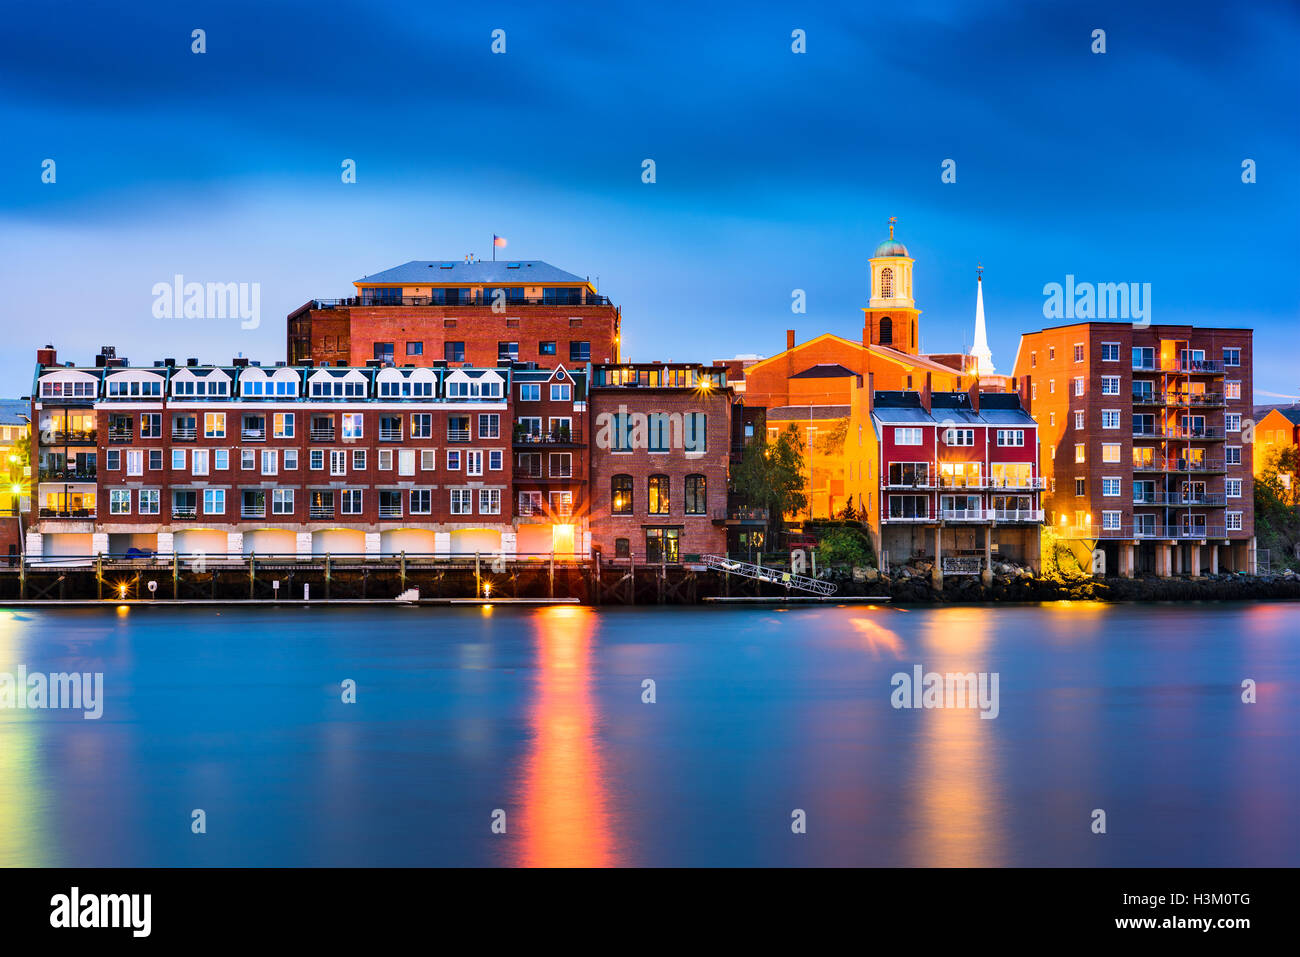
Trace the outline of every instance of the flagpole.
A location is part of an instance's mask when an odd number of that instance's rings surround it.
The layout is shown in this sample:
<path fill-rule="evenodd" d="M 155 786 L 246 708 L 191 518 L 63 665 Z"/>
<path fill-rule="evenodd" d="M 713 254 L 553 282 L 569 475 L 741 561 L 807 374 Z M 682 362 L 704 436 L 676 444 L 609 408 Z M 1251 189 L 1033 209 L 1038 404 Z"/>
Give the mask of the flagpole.
<path fill-rule="evenodd" d="M 495 263 L 495 253 L 496 245 L 495 241 L 497 235 L 493 234 L 492 239 L 492 244 L 493 254 L 492 258 Z"/>

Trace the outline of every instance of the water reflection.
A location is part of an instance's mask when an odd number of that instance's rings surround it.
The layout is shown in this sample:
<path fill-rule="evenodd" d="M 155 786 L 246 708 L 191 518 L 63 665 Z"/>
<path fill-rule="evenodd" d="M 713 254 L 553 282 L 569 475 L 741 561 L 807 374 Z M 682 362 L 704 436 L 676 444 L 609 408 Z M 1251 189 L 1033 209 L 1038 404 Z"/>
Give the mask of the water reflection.
<path fill-rule="evenodd" d="M 532 740 L 523 768 L 518 826 L 509 826 L 519 837 L 518 855 L 513 863 L 523 866 L 558 867 L 600 867 L 621 864 L 609 802 L 608 778 L 599 735 L 600 712 L 593 695 L 591 662 L 595 617 L 589 608 L 573 606 L 542 609 L 535 617 L 537 676 L 528 721 Z"/>
<path fill-rule="evenodd" d="M 1000 762 L 995 719 L 982 719 L 977 708 L 934 708 L 906 715 L 920 722 L 916 760 L 911 778 L 911 812 L 913 820 L 907 864 L 953 867 L 1000 865 L 1006 863 L 1007 852 Z M 989 654 L 995 615 L 991 609 L 969 607 L 934 610 L 925 620 L 917 662 L 928 672 L 978 673 L 992 671 Z"/>
<path fill-rule="evenodd" d="M 52 847 L 45 824 L 49 798 L 40 776 L 40 712 L 0 709 L 0 867 L 54 866 L 60 862 L 51 859 Z M 12 613 L 0 610 L 0 673 L 15 675 L 21 665 L 26 664 L 20 624 Z M 24 689 L 14 688 L 15 695 L 25 693 Z"/>

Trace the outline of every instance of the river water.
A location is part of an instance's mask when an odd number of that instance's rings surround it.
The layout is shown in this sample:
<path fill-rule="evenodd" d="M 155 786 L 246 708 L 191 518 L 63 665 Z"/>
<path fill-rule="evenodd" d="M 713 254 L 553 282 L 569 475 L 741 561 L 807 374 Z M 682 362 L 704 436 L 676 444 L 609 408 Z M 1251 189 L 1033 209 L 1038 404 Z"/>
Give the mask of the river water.
<path fill-rule="evenodd" d="M 1300 604 L 1107 605 L 1069 602 L 1026 606 L 930 607 L 170 608 L 0 609 L 0 673 L 102 672 L 102 717 L 88 721 L 79 710 L 0 709 L 0 865 L 1300 865 Z M 997 676 L 996 707 L 896 708 L 893 675 L 969 673 Z M 1242 702 L 1244 680 L 1254 681 L 1255 704 Z M 1093 833 L 1097 810 L 1105 812 L 1105 833 Z M 343 702 L 348 681 L 356 682 L 355 703 Z M 193 833 L 198 809 L 207 831 Z"/>

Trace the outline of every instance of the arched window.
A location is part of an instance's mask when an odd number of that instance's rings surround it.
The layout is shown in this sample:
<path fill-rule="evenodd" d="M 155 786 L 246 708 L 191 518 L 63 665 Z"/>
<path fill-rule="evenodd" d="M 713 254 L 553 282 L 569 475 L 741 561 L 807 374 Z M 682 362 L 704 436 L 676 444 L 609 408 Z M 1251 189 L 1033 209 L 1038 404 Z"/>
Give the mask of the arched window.
<path fill-rule="evenodd" d="M 612 513 L 618 515 L 633 515 L 633 480 L 631 475 L 625 474 L 613 475 L 611 482 L 611 489 Z"/>
<path fill-rule="evenodd" d="M 893 272 L 891 267 L 886 267 L 881 270 L 880 277 L 880 294 L 881 298 L 892 298 L 893 294 Z"/>
<path fill-rule="evenodd" d="M 668 475 L 660 475 L 648 476 L 648 513 L 653 514 L 668 514 L 670 510 L 670 483 Z"/>
<path fill-rule="evenodd" d="M 690 474 L 685 477 L 685 513 L 692 515 L 702 515 L 707 514 L 707 483 L 706 476 L 702 474 Z"/>
<path fill-rule="evenodd" d="M 892 344 L 892 322 L 889 316 L 881 318 L 879 325 L 879 340 L 880 344 Z"/>

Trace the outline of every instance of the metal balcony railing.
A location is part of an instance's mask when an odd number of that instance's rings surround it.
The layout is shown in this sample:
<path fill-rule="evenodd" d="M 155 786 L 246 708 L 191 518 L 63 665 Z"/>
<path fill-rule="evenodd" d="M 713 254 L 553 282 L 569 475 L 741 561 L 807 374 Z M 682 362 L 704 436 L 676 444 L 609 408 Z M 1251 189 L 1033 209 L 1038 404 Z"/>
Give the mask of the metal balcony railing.
<path fill-rule="evenodd" d="M 320 427 L 312 426 L 309 431 L 311 441 L 317 442 L 334 441 L 336 433 L 334 427 Z"/>
<path fill-rule="evenodd" d="M 192 441 L 196 439 L 198 430 L 194 427 L 181 427 L 173 426 L 171 433 L 172 441 Z"/>
<path fill-rule="evenodd" d="M 927 514 L 919 515 L 900 515 L 888 514 L 883 520 L 889 523 L 909 524 L 924 523 L 931 523 L 936 520 Z"/>
<path fill-rule="evenodd" d="M 938 515 L 944 521 L 955 521 L 959 522 L 970 521 L 987 521 L 992 520 L 993 516 L 992 510 L 982 508 L 966 509 L 940 508 Z"/>
<path fill-rule="evenodd" d="M 244 440 L 260 441 L 265 440 L 266 435 L 266 431 L 265 427 L 258 428 L 256 427 L 245 427 L 241 429 L 241 435 Z"/>
<path fill-rule="evenodd" d="M 96 511 L 93 509 L 54 509 L 41 507 L 38 514 L 42 518 L 96 518 Z"/>
<path fill-rule="evenodd" d="M 92 444 L 98 441 L 98 430 L 92 429 L 90 430 L 55 430 L 52 434 L 52 444 Z"/>
<path fill-rule="evenodd" d="M 494 304 L 491 295 L 449 298 L 445 296 L 405 296 L 401 297 L 379 296 L 348 297 L 339 299 L 317 299 L 312 301 L 314 309 L 326 309 L 360 307 L 443 306 L 462 308 L 490 308 Z M 507 307 L 522 306 L 608 306 L 612 301 L 607 297 L 588 293 L 585 297 L 564 295 L 554 296 L 505 298 Z"/>
<path fill-rule="evenodd" d="M 401 505 L 379 505 L 379 516 L 382 518 L 402 518 L 403 510 Z"/>
<path fill-rule="evenodd" d="M 130 428 L 110 428 L 108 431 L 108 442 L 131 442 L 134 436 L 134 431 Z"/>
<path fill-rule="evenodd" d="M 1225 399 L 1222 393 L 1197 393 L 1175 392 L 1165 392 L 1166 404 L 1177 406 L 1195 407 L 1220 406 L 1225 405 Z"/>
<path fill-rule="evenodd" d="M 309 517 L 313 519 L 326 519 L 334 517 L 335 511 L 334 506 L 322 506 L 312 505 L 309 509 Z"/>
<path fill-rule="evenodd" d="M 1224 372 L 1224 363 L 1220 360 L 1186 360 L 1179 358 L 1173 359 L 1161 359 L 1161 371 L 1195 374 L 1218 374 Z"/>
<path fill-rule="evenodd" d="M 173 518 L 194 518 L 197 514 L 197 506 L 179 506 L 173 505 L 171 512 Z"/>
<path fill-rule="evenodd" d="M 246 518 L 263 518 L 266 514 L 266 509 L 265 505 L 257 506 L 252 506 L 246 505 L 241 508 L 241 517 Z"/>
<path fill-rule="evenodd" d="M 997 522 L 1016 523 L 1038 523 L 1044 521 L 1044 510 L 1040 509 L 993 509 L 992 516 Z"/>
<path fill-rule="evenodd" d="M 544 444 L 574 444 L 574 440 L 570 430 L 561 429 L 553 432 L 536 432 L 520 430 L 515 430 L 513 443 L 519 445 Z"/>
<path fill-rule="evenodd" d="M 379 430 L 379 439 L 382 441 L 401 441 L 403 436 L 403 430 L 399 427 L 395 428 L 389 427 L 381 427 Z"/>
<path fill-rule="evenodd" d="M 1175 427 L 1166 430 L 1164 434 L 1167 438 L 1184 441 L 1221 440 L 1225 437 L 1224 430 L 1216 427 L 1206 427 L 1187 429 Z"/>
<path fill-rule="evenodd" d="M 97 467 L 74 467 L 65 468 L 40 468 L 38 472 L 39 480 L 44 481 L 94 481 L 97 476 Z"/>
<path fill-rule="evenodd" d="M 447 431 L 447 441 L 452 442 L 466 442 L 470 441 L 470 431 L 467 429 L 453 429 L 449 428 Z"/>

